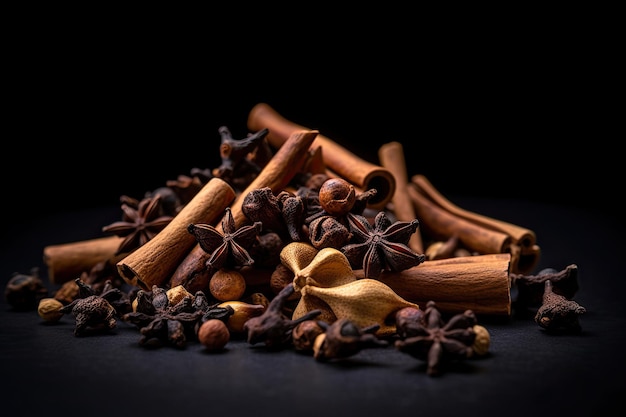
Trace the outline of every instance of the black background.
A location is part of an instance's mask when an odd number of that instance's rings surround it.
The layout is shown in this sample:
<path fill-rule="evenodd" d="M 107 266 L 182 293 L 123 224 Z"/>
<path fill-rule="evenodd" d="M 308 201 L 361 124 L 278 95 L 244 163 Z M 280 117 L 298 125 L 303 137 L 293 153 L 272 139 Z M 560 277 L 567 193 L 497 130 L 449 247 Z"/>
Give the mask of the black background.
<path fill-rule="evenodd" d="M 270 33 L 268 26 L 239 45 L 224 33 L 204 44 L 185 32 L 177 36 L 128 34 L 94 29 L 83 23 L 78 31 L 60 27 L 28 37 L 26 43 L 16 44 L 9 62 L 10 77 L 2 169 L 7 190 L 5 206 L 21 220 L 47 213 L 118 203 L 120 195 L 138 197 L 195 168 L 214 168 L 219 162 L 219 126 L 227 126 L 236 139 L 249 134 L 246 122 L 249 111 L 259 102 L 266 102 L 288 119 L 331 138 L 368 161 L 377 163 L 380 144 L 400 140 L 405 150 L 409 175 L 424 174 L 446 195 L 516 198 L 617 212 L 615 201 L 620 168 L 619 143 L 610 124 L 618 113 L 607 98 L 613 95 L 614 54 L 588 27 L 535 27 L 531 37 L 527 31 L 492 32 L 484 29 L 424 36 L 424 30 L 400 25 L 385 37 L 377 30 L 361 30 L 359 41 L 352 37 L 323 41 L 312 33 L 294 47 L 279 29 Z"/>

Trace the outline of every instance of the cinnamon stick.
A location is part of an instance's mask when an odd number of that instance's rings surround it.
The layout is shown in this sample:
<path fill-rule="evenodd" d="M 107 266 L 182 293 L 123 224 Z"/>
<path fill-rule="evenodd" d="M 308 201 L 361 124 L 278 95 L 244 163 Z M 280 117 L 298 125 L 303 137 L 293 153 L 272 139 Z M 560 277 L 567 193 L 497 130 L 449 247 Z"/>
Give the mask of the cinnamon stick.
<path fill-rule="evenodd" d="M 435 204 L 420 193 L 417 190 L 412 184 L 408 184 L 406 188 L 408 194 L 413 203 L 420 225 L 426 233 L 435 239 L 446 240 L 452 236 L 456 235 L 461 243 L 467 248 L 480 254 L 486 254 L 509 253 L 510 249 L 511 238 L 504 233 L 492 230 L 476 224 L 454 215 Z"/>
<path fill-rule="evenodd" d="M 243 213 L 241 206 L 244 198 L 251 190 L 268 187 L 276 194 L 284 189 L 291 180 L 300 170 L 307 157 L 309 149 L 319 132 L 314 130 L 294 131 L 256 177 L 243 192 L 239 194 L 231 206 L 231 212 L 236 228 L 250 222 Z M 170 281 L 170 286 L 183 285 L 190 291 L 201 290 L 206 290 L 210 277 L 205 264 L 210 256 L 197 243 L 174 271 Z M 221 222 L 215 228 L 222 232 Z"/>
<path fill-rule="evenodd" d="M 122 237 L 114 236 L 107 236 L 98 238 L 75 242 L 51 245 L 44 247 L 43 254 L 43 260 L 47 267 L 49 281 L 54 284 L 61 284 L 79 278 L 83 272 L 87 272 L 95 265 L 100 262 L 113 258 L 123 239 Z"/>
<path fill-rule="evenodd" d="M 511 241 L 507 251 L 512 254 L 512 272 L 527 274 L 531 272 L 538 263 L 541 252 L 540 248 L 536 243 L 536 235 L 532 230 L 507 222 L 466 210 L 456 205 L 443 196 L 424 175 L 417 174 L 411 177 L 411 184 L 415 186 L 415 190 L 421 195 L 425 197 L 433 203 L 452 215 L 478 225 L 487 229 L 503 233 L 510 237 Z"/>
<path fill-rule="evenodd" d="M 210 180 L 156 236 L 117 263 L 117 268 L 121 277 L 131 285 L 138 286 L 146 290 L 151 290 L 153 285 L 162 286 L 196 243 L 195 237 L 186 230 L 190 223 L 213 223 L 231 203 L 235 197 L 235 192 L 229 184 L 220 178 L 215 177 Z"/>
<path fill-rule="evenodd" d="M 330 176 L 340 176 L 362 190 L 377 189 L 377 195 L 368 200 L 368 206 L 374 209 L 383 209 L 393 196 L 396 187 L 394 177 L 388 169 L 364 160 L 326 136 L 319 135 L 311 145 L 311 148 L 321 147 L 326 167 L 330 170 Z M 257 131 L 268 127 L 269 132 L 266 138 L 271 145 L 277 148 L 283 145 L 292 133 L 306 128 L 286 119 L 266 103 L 259 103 L 253 107 L 249 114 L 248 121 L 249 130 Z"/>
<path fill-rule="evenodd" d="M 418 190 L 438 205 L 453 214 L 481 225 L 508 234 L 512 238 L 514 243 L 518 243 L 523 248 L 530 248 L 536 244 L 536 235 L 532 230 L 494 218 L 475 213 L 459 207 L 450 201 L 440 193 L 424 175 L 417 174 L 411 177 L 411 182 L 416 185 Z"/>
<path fill-rule="evenodd" d="M 412 202 L 405 190 L 408 184 L 408 176 L 406 168 L 406 162 L 403 147 L 400 142 L 394 141 L 382 145 L 379 149 L 379 159 L 383 167 L 387 169 L 393 175 L 396 185 L 396 187 L 391 199 L 394 213 L 398 221 L 412 221 L 417 218 L 415 212 Z M 424 250 L 420 228 L 410 238 L 408 245 L 412 250 L 419 254 L 423 254 Z"/>
<path fill-rule="evenodd" d="M 430 261 L 426 261 L 415 267 L 399 272 L 393 272 L 385 271 L 378 279 L 394 290 L 399 296 L 424 308 L 429 300 L 435 300 L 440 311 L 452 314 L 461 313 L 468 309 L 473 310 L 476 314 L 500 316 L 510 316 L 511 309 L 510 277 L 509 273 L 511 256 L 505 253 L 461 257 Z M 356 278 L 364 278 L 363 270 L 355 270 Z"/>

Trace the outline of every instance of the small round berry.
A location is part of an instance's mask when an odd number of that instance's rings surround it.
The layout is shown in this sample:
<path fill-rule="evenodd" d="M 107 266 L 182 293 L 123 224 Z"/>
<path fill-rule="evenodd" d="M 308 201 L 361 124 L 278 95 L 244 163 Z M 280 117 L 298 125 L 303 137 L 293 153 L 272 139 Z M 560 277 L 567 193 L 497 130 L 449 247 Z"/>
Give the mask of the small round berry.
<path fill-rule="evenodd" d="M 319 198 L 320 206 L 328 213 L 335 216 L 339 216 L 347 214 L 353 207 L 356 201 L 356 191 L 353 185 L 341 178 L 332 178 L 325 181 L 320 188 L 319 193 Z"/>
<path fill-rule="evenodd" d="M 209 290 L 212 296 L 221 301 L 239 300 L 245 292 L 246 288 L 246 283 L 245 279 L 241 273 L 235 270 L 223 268 L 214 273 L 209 282 Z"/>
<path fill-rule="evenodd" d="M 230 339 L 230 333 L 225 323 L 219 319 L 210 319 L 202 323 L 198 331 L 198 339 L 201 344 L 204 345 L 207 350 L 213 352 L 222 350 Z"/>

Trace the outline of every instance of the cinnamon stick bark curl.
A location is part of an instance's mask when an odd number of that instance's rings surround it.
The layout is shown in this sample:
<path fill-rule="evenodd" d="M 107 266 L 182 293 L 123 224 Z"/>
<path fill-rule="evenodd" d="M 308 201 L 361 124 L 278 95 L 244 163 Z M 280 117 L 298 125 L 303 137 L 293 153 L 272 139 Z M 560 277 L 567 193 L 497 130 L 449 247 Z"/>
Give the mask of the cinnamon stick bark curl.
<path fill-rule="evenodd" d="M 151 290 L 153 285 L 161 286 L 169 279 L 171 274 L 177 267 L 190 250 L 196 243 L 195 237 L 186 230 L 190 223 L 212 223 L 216 218 L 220 217 L 235 197 L 235 192 L 231 186 L 223 180 L 217 177 L 211 179 L 174 218 L 171 222 L 152 239 L 117 263 L 118 272 L 129 284 L 138 286 L 145 290 Z"/>
<path fill-rule="evenodd" d="M 368 201 L 368 206 L 374 209 L 383 209 L 392 197 L 396 187 L 394 178 L 388 169 L 364 160 L 326 136 L 319 134 L 311 146 L 312 150 L 321 146 L 325 164 L 332 172 L 350 182 L 358 188 L 365 191 L 373 188 L 377 190 L 377 194 Z M 249 130 L 257 131 L 268 127 L 269 132 L 266 138 L 271 145 L 278 148 L 296 131 L 307 130 L 307 128 L 286 119 L 266 103 L 259 103 L 249 112 L 248 123 Z"/>

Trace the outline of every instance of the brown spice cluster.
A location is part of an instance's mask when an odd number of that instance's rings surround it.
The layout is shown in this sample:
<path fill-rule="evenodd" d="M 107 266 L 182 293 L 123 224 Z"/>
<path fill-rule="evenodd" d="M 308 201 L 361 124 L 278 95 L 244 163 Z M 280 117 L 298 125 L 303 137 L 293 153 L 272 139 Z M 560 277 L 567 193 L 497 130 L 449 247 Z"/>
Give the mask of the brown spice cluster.
<path fill-rule="evenodd" d="M 426 261 L 501 252 L 510 252 L 513 268 L 520 269 L 534 265 L 538 251 L 532 231 L 471 214 L 447 202 L 423 176 L 415 177 L 407 190 L 421 218 L 428 219 L 423 236 L 418 218 L 396 219 L 402 208 L 394 211 L 379 203 L 389 201 L 394 186 L 371 188 L 364 178 L 382 168 L 356 159 L 358 173 L 349 180 L 329 175 L 325 162 L 335 164 L 334 154 L 352 158 L 325 137 L 318 138 L 333 152 L 324 159 L 320 148 L 311 147 L 306 159 L 293 166 L 276 165 L 289 170 L 287 183 L 276 178 L 286 173 L 263 172 L 275 157 L 269 144 L 288 143 L 279 137 L 288 128 L 269 110 L 261 107 L 250 120 L 266 125 L 241 140 L 235 140 L 226 126 L 219 128 L 221 165 L 213 169 L 195 168 L 139 200 L 122 195 L 122 219 L 102 229 L 123 239 L 115 253 L 71 282 L 50 299 L 37 274 L 15 276 L 4 291 L 8 302 L 16 309 L 31 309 L 39 303 L 39 314 L 43 320 L 55 321 L 70 312 L 75 318 L 75 336 L 112 331 L 120 320 L 136 325 L 141 335 L 139 345 L 186 347 L 189 341 L 197 341 L 210 352 L 222 351 L 232 336 L 243 334 L 249 344 L 263 344 L 270 349 L 293 348 L 323 362 L 348 358 L 367 348 L 393 348 L 425 362 L 427 375 L 440 375 L 450 363 L 488 354 L 490 343 L 489 330 L 478 324 L 475 312 L 469 309 L 445 319 L 437 300 L 422 299 L 419 303 L 406 300 L 379 279 L 417 267 Z M 203 272 L 176 286 L 171 283 L 123 292 L 120 276 L 113 268 L 117 257 L 134 252 L 158 235 L 212 179 L 223 179 L 238 194 L 234 204 L 225 208 L 220 228 L 208 223 L 191 223 L 186 226 L 205 256 L 199 268 Z M 576 264 L 562 271 L 545 270 L 536 276 L 510 272 L 511 286 L 518 290 L 517 308 L 537 308 L 534 317 L 540 327 L 549 332 L 582 330 L 578 318 L 586 310 L 571 299 L 577 290 Z M 250 272 L 268 270 L 261 282 L 270 298 L 253 290 Z M 425 237 L 432 232 L 425 254 L 414 251 L 414 237 Z M 394 199 L 394 204 L 409 204 L 411 199 Z M 305 131 L 311 144 L 317 131 Z M 478 236 L 488 230 L 489 243 Z M 461 231 L 459 225 L 468 223 L 472 226 Z M 361 270 L 364 276 L 356 278 L 355 271 Z M 338 172 L 344 172 L 341 166 L 332 166 Z"/>

